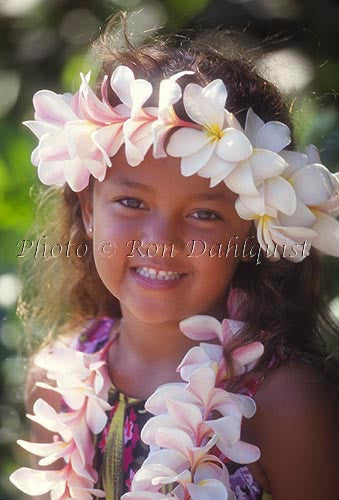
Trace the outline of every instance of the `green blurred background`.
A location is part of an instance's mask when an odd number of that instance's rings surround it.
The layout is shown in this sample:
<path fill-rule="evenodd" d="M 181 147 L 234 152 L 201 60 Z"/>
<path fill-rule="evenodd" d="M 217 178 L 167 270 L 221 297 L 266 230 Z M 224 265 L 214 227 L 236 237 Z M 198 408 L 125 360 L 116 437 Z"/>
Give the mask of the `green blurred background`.
<path fill-rule="evenodd" d="M 135 41 L 141 41 L 161 25 L 165 31 L 192 29 L 197 33 L 205 28 L 221 27 L 239 30 L 241 43 L 247 46 L 261 45 L 263 52 L 258 64 L 260 71 L 286 93 L 291 103 L 297 143 L 300 148 L 311 142 L 319 147 L 323 162 L 333 171 L 339 171 L 339 112 L 338 89 L 339 73 L 338 30 L 339 2 L 335 0 L 110 0 L 103 1 L 28 0 L 0 0 L 0 374 L 0 500 L 17 500 L 23 497 L 8 481 L 9 474 L 20 465 L 28 465 L 28 454 L 14 443 L 17 438 L 28 438 L 22 401 L 25 360 L 21 353 L 25 331 L 15 315 L 15 306 L 20 285 L 16 276 L 18 244 L 33 221 L 34 189 L 37 185 L 36 172 L 30 161 L 30 155 L 37 142 L 33 134 L 20 123 L 33 118 L 32 96 L 36 90 L 47 88 L 59 93 L 75 91 L 79 84 L 79 71 L 87 72 L 90 67 L 92 54 L 89 48 L 107 18 L 121 9 L 136 13 L 130 26 Z M 339 306 L 338 264 L 334 258 L 323 257 L 327 283 L 327 295 L 334 315 L 338 316 Z M 334 338 L 327 338 L 332 351 L 339 348 Z"/>

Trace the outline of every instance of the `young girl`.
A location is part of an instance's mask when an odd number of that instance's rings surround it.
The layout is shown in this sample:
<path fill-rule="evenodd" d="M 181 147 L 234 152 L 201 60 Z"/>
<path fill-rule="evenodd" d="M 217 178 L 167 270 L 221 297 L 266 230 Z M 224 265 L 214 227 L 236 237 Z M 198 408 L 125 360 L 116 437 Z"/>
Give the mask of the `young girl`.
<path fill-rule="evenodd" d="M 322 165 L 315 146 L 310 146 L 302 153 L 296 152 L 292 142 L 287 106 L 275 87 L 257 74 L 252 64 L 239 56 L 228 57 L 206 45 L 184 44 L 178 47 L 162 42 L 118 51 L 109 46 L 107 30 L 98 44 L 102 61 L 95 93 L 90 89 L 90 74 L 82 76 L 81 88 L 74 96 L 42 90 L 34 96 L 35 121 L 25 122 L 40 140 L 31 158 L 41 181 L 49 186 L 42 203 L 55 202 L 35 248 L 35 258 L 28 259 L 31 276 L 20 302 L 19 313 L 29 326 L 50 332 L 29 368 L 26 405 L 32 424 L 33 443 L 18 441 L 24 448 L 42 458 L 34 470 L 23 467 L 11 475 L 11 481 L 24 492 L 36 498 L 70 499 L 212 499 L 336 500 L 339 494 L 338 467 L 338 405 L 335 387 L 336 367 L 328 361 L 319 330 L 324 327 L 336 329 L 326 311 L 320 280 L 320 253 L 338 256 L 338 178 Z"/>

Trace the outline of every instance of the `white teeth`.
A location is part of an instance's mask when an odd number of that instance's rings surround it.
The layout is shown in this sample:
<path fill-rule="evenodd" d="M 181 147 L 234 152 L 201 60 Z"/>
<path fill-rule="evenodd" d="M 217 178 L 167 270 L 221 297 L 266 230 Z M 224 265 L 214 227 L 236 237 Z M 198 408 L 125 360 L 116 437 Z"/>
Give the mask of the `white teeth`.
<path fill-rule="evenodd" d="M 172 271 L 163 271 L 165 270 L 158 271 L 152 268 L 144 267 L 137 267 L 136 270 L 137 274 L 153 279 L 162 280 L 170 280 L 179 279 L 181 275 L 180 273 Z"/>

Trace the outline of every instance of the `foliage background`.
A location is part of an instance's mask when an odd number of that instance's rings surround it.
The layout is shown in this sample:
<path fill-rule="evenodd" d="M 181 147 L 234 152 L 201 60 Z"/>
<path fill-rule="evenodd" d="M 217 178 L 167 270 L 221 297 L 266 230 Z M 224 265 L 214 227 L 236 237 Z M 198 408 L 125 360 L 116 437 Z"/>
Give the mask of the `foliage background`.
<path fill-rule="evenodd" d="M 20 243 L 33 220 L 34 206 L 34 189 L 37 184 L 35 168 L 30 164 L 30 154 L 36 144 L 36 139 L 20 122 L 33 118 L 32 96 L 38 89 L 47 88 L 59 93 L 75 91 L 79 84 L 79 71 L 87 72 L 91 63 L 90 43 L 98 36 L 100 28 L 108 17 L 122 8 L 135 13 L 132 30 L 136 39 L 141 40 L 155 28 L 161 26 L 168 31 L 192 28 L 197 32 L 206 27 L 212 28 L 216 26 L 240 30 L 242 42 L 246 45 L 261 45 L 265 54 L 259 62 L 265 77 L 272 80 L 287 93 L 291 103 L 297 143 L 301 147 L 311 142 L 319 147 L 323 162 L 333 171 L 339 171 L 339 117 L 338 84 L 339 78 L 338 27 L 339 2 L 334 0 L 104 0 L 0 0 L 0 390 L 0 500 L 17 500 L 23 497 L 8 481 L 9 474 L 20 465 L 28 465 L 27 456 L 15 443 L 16 438 L 27 437 L 22 400 L 25 360 L 21 353 L 25 333 L 14 313 L 19 285 L 16 272 Z M 338 258 L 324 257 L 324 270 L 327 280 L 327 293 L 334 315 L 339 316 Z M 338 345 L 334 338 L 328 338 L 330 350 L 338 350 Z"/>

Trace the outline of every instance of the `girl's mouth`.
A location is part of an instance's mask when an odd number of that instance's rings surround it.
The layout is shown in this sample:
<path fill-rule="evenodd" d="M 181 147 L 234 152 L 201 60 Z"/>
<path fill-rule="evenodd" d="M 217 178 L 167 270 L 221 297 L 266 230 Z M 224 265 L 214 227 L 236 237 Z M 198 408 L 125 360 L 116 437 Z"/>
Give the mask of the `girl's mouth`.
<path fill-rule="evenodd" d="M 182 282 L 182 280 L 189 274 L 185 273 L 181 273 L 174 271 L 157 270 L 153 268 L 147 267 L 131 267 L 130 270 L 135 281 L 139 284 L 145 288 L 167 289 L 173 287 Z"/>

